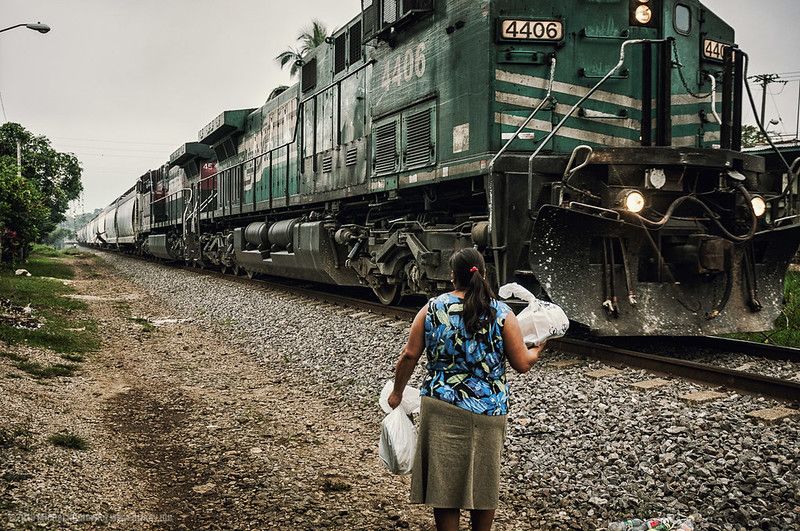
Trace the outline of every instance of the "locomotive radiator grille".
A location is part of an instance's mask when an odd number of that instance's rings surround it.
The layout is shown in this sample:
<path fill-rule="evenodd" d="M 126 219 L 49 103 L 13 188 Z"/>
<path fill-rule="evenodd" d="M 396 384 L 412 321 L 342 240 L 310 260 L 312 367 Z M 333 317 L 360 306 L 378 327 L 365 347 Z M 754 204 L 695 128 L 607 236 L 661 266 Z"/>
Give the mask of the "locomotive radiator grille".
<path fill-rule="evenodd" d="M 406 127 L 406 137 L 405 166 L 410 169 L 421 167 L 427 165 L 431 162 L 432 155 L 431 136 L 431 123 L 432 109 L 426 109 L 407 118 Z"/>
<path fill-rule="evenodd" d="M 376 132 L 375 153 L 375 174 L 385 174 L 395 172 L 397 164 L 397 152 L 396 148 L 397 142 L 397 122 L 393 121 L 377 128 Z"/>

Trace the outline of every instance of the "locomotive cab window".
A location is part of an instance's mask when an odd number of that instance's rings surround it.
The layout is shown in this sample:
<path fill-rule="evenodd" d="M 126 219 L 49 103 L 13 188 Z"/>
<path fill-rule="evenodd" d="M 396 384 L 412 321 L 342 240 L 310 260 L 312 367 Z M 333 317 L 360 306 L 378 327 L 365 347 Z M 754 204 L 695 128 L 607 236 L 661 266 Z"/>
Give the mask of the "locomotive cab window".
<path fill-rule="evenodd" d="M 691 17 L 691 9 L 687 6 L 682 4 L 678 4 L 675 6 L 674 21 L 674 25 L 675 29 L 678 33 L 686 35 L 690 33 L 692 20 Z"/>

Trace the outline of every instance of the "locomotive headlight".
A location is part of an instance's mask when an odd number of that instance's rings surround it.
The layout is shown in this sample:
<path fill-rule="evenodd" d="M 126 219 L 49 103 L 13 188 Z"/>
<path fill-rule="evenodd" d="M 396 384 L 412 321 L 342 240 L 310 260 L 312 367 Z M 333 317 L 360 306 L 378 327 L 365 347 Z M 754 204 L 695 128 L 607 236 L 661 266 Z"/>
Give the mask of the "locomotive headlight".
<path fill-rule="evenodd" d="M 623 197 L 623 206 L 630 212 L 638 214 L 645 208 L 645 197 L 639 191 L 634 190 L 630 191 L 624 192 Z"/>
<path fill-rule="evenodd" d="M 752 198 L 751 202 L 753 210 L 756 216 L 760 218 L 766 213 L 767 206 L 765 200 L 760 196 L 756 196 Z"/>
<path fill-rule="evenodd" d="M 636 8 L 635 13 L 635 18 L 639 23 L 644 25 L 649 23 L 652 19 L 652 11 L 650 7 L 646 5 L 641 5 Z"/>

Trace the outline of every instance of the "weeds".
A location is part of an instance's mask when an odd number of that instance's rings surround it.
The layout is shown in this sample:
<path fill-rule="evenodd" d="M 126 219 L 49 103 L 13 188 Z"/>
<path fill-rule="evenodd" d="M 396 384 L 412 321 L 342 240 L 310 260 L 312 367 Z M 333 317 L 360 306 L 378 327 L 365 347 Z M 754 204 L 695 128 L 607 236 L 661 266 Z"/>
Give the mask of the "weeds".
<path fill-rule="evenodd" d="M 778 345 L 790 347 L 800 347 L 800 272 L 788 272 L 785 283 L 785 299 L 786 303 L 783 313 L 776 321 L 774 331 L 763 333 L 733 334 L 729 337 L 757 342 L 763 342 L 767 340 L 771 343 Z"/>
<path fill-rule="evenodd" d="M 340 481 L 328 479 L 325 479 L 322 485 L 322 490 L 326 492 L 342 492 L 351 490 L 353 488 L 350 484 Z"/>
<path fill-rule="evenodd" d="M 142 327 L 142 332 L 152 332 L 156 330 L 156 328 L 148 319 L 142 318 L 136 317 L 138 318 L 128 318 L 132 321 L 138 324 Z"/>
<path fill-rule="evenodd" d="M 15 362 L 21 362 L 26 361 L 26 358 L 20 355 L 8 352 L 0 351 L 0 358 L 5 358 Z"/>
<path fill-rule="evenodd" d="M 69 432 L 64 432 L 51 435 L 48 439 L 50 443 L 54 445 L 54 446 L 83 451 L 88 449 L 89 446 L 87 441 L 80 436 Z"/>
<path fill-rule="evenodd" d="M 57 377 L 68 377 L 73 376 L 77 368 L 75 365 L 63 364 L 56 364 L 45 366 L 37 362 L 26 360 L 15 364 L 15 367 L 37 379 L 47 379 Z"/>

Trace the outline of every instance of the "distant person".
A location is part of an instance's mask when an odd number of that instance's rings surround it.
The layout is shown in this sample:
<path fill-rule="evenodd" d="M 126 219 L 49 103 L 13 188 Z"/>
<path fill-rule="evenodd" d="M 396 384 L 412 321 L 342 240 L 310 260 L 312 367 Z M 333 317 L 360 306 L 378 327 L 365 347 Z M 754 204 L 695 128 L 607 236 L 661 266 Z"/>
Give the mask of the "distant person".
<path fill-rule="evenodd" d="M 537 361 L 544 346 L 528 349 L 525 345 L 517 318 L 506 304 L 496 300 L 486 279 L 486 267 L 482 254 L 471 248 L 455 252 L 450 261 L 454 290 L 431 300 L 418 312 L 396 368 L 394 389 L 389 398 L 389 405 L 394 409 L 402 402 L 402 394 L 423 351 L 427 356 L 427 374 L 420 392 L 422 399 L 416 453 L 412 476 L 411 502 L 433 507 L 437 531 L 458 530 L 461 509 L 470 511 L 472 529 L 476 531 L 491 530 L 499 496 L 500 463 L 505 434 L 509 392 L 506 384 L 505 361 L 520 373 L 528 372 Z"/>

